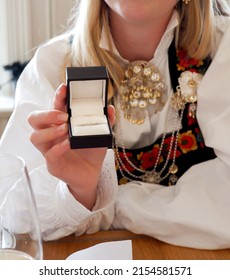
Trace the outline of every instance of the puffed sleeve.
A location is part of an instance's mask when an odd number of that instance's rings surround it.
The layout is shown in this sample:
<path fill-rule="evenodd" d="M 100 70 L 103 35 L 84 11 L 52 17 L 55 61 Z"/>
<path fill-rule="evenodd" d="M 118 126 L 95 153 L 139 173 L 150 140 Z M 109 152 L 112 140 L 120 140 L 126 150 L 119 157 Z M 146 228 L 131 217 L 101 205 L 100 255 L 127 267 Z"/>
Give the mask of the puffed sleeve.
<path fill-rule="evenodd" d="M 24 159 L 29 171 L 38 211 L 42 234 L 43 239 L 47 240 L 56 239 L 72 233 L 81 234 L 85 232 L 94 232 L 101 228 L 106 229 L 110 227 L 114 216 L 114 202 L 116 197 L 117 185 L 113 154 L 112 150 L 108 150 L 99 180 L 96 203 L 93 210 L 89 211 L 84 206 L 74 199 L 65 183 L 52 176 L 47 170 L 43 156 L 40 153 L 30 142 L 30 136 L 32 129 L 28 123 L 27 118 L 31 111 L 38 110 L 48 110 L 51 106 L 56 88 L 61 84 L 61 71 L 65 72 L 64 65 L 64 61 L 68 48 L 68 40 L 65 36 L 53 39 L 49 42 L 38 49 L 35 55 L 23 72 L 17 84 L 15 99 L 15 109 L 8 123 L 0 142 L 0 152 L 5 152 L 17 155 Z M 75 175 L 80 177 L 80 174 Z"/>
<path fill-rule="evenodd" d="M 26 162 L 28 170 L 32 170 L 44 163 L 44 159 L 38 150 L 34 147 L 30 141 L 30 135 L 32 130 L 27 120 L 30 113 L 35 110 L 45 110 L 49 109 L 56 89 L 60 84 L 60 73 L 62 65 L 67 49 L 66 39 L 62 38 L 53 40 L 42 46 L 37 50 L 34 56 L 22 73 L 17 83 L 15 94 L 15 108 L 1 138 L 0 147 L 0 151 L 15 154 L 21 156 Z"/>
<path fill-rule="evenodd" d="M 131 182 L 121 188 L 119 192 L 119 196 L 116 203 L 116 219 L 113 224 L 115 228 L 125 227 L 132 231 L 149 235 L 171 244 L 191 247 L 209 249 L 230 248 L 230 205 L 229 201 L 230 195 L 230 147 L 229 143 L 230 135 L 230 56 L 229 52 L 230 40 L 230 28 L 228 28 L 225 33 L 222 39 L 217 52 L 210 67 L 206 73 L 198 91 L 198 105 L 197 118 L 205 140 L 206 145 L 213 148 L 217 156 L 217 158 L 196 165 L 192 167 L 180 178 L 175 186 L 171 187 L 164 187 L 136 182 Z"/>
<path fill-rule="evenodd" d="M 84 233 L 92 233 L 96 232 L 100 229 L 110 229 L 114 216 L 114 202 L 116 198 L 117 188 L 116 174 L 114 171 L 114 159 L 112 150 L 108 150 L 102 169 L 98 183 L 97 198 L 94 208 L 90 211 L 81 204 L 73 197 L 65 183 L 50 175 L 47 170 L 46 166 L 44 165 L 34 170 L 30 174 L 30 176 L 34 192 L 41 225 L 42 236 L 44 240 L 54 240 L 73 233 L 77 235 L 80 235 Z M 80 176 L 78 173 L 76 176 Z"/>

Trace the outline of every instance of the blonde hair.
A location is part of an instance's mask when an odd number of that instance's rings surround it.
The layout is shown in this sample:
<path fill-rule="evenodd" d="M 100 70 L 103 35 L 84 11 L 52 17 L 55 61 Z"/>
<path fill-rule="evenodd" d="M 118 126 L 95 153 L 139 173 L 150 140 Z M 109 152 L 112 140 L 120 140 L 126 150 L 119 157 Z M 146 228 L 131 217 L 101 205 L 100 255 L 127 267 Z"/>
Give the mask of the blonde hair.
<path fill-rule="evenodd" d="M 112 47 L 109 24 L 107 18 L 107 8 L 106 3 L 102 0 L 77 0 L 76 3 L 75 18 L 73 32 L 74 37 L 71 47 L 69 61 L 72 65 L 83 66 L 103 65 L 107 67 L 113 84 L 110 84 L 110 98 L 113 94 L 112 87 L 118 86 L 123 74 L 123 70 L 116 60 L 112 51 L 107 51 L 99 47 L 101 36 L 102 26 L 105 31 L 106 38 L 111 50 Z M 179 15 L 179 25 L 176 34 L 176 40 L 177 46 L 182 47 L 187 51 L 189 55 L 197 59 L 202 59 L 208 56 L 212 51 L 214 43 L 213 40 L 213 33 L 215 29 L 215 19 L 217 15 L 230 16 L 229 8 L 225 0 L 191 0 L 187 5 L 180 0 L 176 5 Z"/>
<path fill-rule="evenodd" d="M 177 38 L 178 46 L 183 48 L 187 51 L 190 56 L 199 59 L 203 59 L 210 55 L 212 51 L 215 44 L 213 34 L 215 31 L 215 22 L 217 16 L 230 16 L 230 12 L 229 7 L 226 0 L 191 0 L 188 5 L 183 4 L 181 0 L 177 5 L 177 9 L 179 13 L 180 17 L 180 22 L 179 27 L 177 31 Z"/>

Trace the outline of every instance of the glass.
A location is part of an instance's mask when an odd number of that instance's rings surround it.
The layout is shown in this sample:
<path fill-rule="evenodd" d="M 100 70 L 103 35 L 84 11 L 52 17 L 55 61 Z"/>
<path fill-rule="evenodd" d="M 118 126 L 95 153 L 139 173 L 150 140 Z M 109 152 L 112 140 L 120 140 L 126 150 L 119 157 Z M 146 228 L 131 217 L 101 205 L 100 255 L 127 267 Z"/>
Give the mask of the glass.
<path fill-rule="evenodd" d="M 30 181 L 25 163 L 22 159 L 16 156 L 8 154 L 0 154 L 0 260 L 20 260 L 18 259 L 28 260 L 33 259 L 38 260 L 43 258 L 42 242 L 40 228 L 36 206 Z"/>

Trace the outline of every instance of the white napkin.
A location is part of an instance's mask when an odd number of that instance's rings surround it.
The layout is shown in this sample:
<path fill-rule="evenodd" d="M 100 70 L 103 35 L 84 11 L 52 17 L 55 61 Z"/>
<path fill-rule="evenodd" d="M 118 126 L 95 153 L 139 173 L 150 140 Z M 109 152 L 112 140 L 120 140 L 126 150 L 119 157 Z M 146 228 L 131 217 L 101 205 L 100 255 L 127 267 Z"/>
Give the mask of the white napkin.
<path fill-rule="evenodd" d="M 118 241 L 104 242 L 80 251 L 78 251 L 74 253 L 67 257 L 67 260 L 132 260 L 132 241 L 130 240 L 125 240 L 123 241 Z"/>

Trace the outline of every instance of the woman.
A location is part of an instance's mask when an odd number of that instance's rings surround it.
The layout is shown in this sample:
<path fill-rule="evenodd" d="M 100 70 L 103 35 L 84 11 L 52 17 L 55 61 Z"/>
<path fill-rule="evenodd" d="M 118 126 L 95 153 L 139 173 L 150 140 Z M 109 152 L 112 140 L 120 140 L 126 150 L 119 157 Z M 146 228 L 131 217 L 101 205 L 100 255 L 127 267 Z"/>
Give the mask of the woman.
<path fill-rule="evenodd" d="M 230 85 L 228 81 L 230 31 L 228 27 L 230 13 L 225 0 L 193 0 L 187 1 L 163 0 L 115 0 L 84 0 L 77 3 L 75 26 L 70 32 L 52 40 L 38 49 L 37 53 L 21 76 L 17 86 L 16 107 L 1 142 L 1 150 L 19 154 L 25 159 L 30 170 L 41 222 L 43 238 L 47 240 L 56 239 L 72 233 L 80 234 L 96 232 L 100 229 L 125 228 L 134 232 L 149 235 L 169 243 L 188 247 L 213 249 L 230 247 L 229 201 L 230 161 L 230 152 L 228 142 L 230 135 L 228 121 L 230 114 L 228 107 Z M 66 106 L 66 88 L 63 77 L 67 65 L 80 66 L 103 65 L 107 67 L 111 78 L 110 89 L 110 100 L 112 105 L 108 108 L 110 123 L 114 128 L 114 151 L 102 148 L 71 150 L 69 145 Z M 137 84 L 133 82 L 133 76 L 138 80 Z M 30 134 L 33 145 L 29 143 Z"/>

